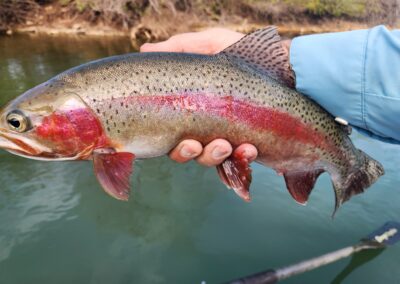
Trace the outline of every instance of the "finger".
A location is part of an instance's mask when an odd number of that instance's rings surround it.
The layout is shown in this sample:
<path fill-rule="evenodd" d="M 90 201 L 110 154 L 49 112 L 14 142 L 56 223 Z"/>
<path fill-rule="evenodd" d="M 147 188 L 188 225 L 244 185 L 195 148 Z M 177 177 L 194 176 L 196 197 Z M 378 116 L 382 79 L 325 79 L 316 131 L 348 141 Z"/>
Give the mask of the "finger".
<path fill-rule="evenodd" d="M 140 52 L 182 52 L 182 48 L 174 41 L 170 39 L 165 41 L 156 43 L 147 43 L 143 44 L 140 48 Z"/>
<path fill-rule="evenodd" d="M 197 161 L 201 164 L 205 166 L 215 166 L 221 164 L 227 157 L 231 155 L 232 151 L 232 147 L 229 142 L 223 139 L 216 139 L 210 143 L 204 148 L 203 152 L 197 159 Z"/>
<path fill-rule="evenodd" d="M 249 162 L 253 162 L 257 158 L 258 152 L 255 146 L 251 145 L 252 144 L 245 143 L 236 148 L 234 151 L 237 154 L 243 155 L 244 157 L 248 159 Z"/>
<path fill-rule="evenodd" d="M 200 142 L 199 142 L 195 140 L 189 139 L 181 142 L 170 152 L 169 157 L 173 160 L 180 163 L 184 163 L 200 155 L 203 149 L 203 148 Z"/>

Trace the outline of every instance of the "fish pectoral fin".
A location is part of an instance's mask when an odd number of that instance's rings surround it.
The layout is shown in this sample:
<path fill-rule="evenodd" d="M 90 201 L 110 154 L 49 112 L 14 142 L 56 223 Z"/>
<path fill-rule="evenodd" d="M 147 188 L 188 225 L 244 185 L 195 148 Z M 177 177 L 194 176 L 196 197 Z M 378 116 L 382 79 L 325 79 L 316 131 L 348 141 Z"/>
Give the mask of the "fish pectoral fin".
<path fill-rule="evenodd" d="M 116 152 L 113 150 L 104 149 L 94 150 L 93 157 L 94 169 L 96 177 L 103 188 L 108 194 L 117 199 L 127 201 L 129 197 L 130 189 L 130 176 L 133 171 L 133 163 L 135 156 L 134 154 L 126 152 Z"/>
<path fill-rule="evenodd" d="M 266 28 L 257 30 L 245 36 L 240 40 L 219 53 L 227 56 L 230 58 L 244 62 L 249 66 L 267 75 L 285 85 L 292 88 L 295 88 L 295 80 L 293 71 L 292 71 L 289 59 L 288 52 L 282 44 L 281 39 L 275 26 L 271 26 Z"/>
<path fill-rule="evenodd" d="M 293 198 L 299 203 L 303 205 L 307 203 L 309 196 L 314 186 L 319 175 L 325 171 L 318 168 L 318 170 L 310 171 L 288 172 L 284 174 L 287 189 Z"/>
<path fill-rule="evenodd" d="M 237 195 L 246 201 L 250 201 L 249 187 L 251 183 L 252 177 L 251 173 L 252 171 L 248 160 L 243 155 L 239 154 L 234 154 L 227 158 L 222 164 L 217 166 L 217 171 L 222 182 L 229 188 L 234 190 Z"/>

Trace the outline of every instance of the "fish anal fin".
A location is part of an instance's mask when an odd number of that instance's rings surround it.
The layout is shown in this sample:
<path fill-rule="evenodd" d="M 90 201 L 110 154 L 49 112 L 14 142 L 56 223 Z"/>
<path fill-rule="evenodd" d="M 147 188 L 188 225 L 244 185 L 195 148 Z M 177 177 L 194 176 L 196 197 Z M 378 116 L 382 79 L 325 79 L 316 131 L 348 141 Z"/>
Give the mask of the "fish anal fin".
<path fill-rule="evenodd" d="M 241 198 L 246 201 L 250 201 L 250 197 L 249 188 L 251 183 L 252 177 L 251 173 L 252 171 L 247 158 L 243 154 L 235 153 L 227 158 L 221 165 L 217 166 L 217 171 L 223 183 L 229 188 L 233 189 L 237 195 Z"/>
<path fill-rule="evenodd" d="M 243 61 L 248 65 L 259 71 L 284 84 L 289 87 L 294 88 L 295 84 L 295 80 L 294 73 L 291 68 L 287 49 L 282 44 L 281 39 L 275 26 L 271 26 L 266 28 L 257 30 L 247 35 L 237 42 L 225 49 L 220 54 L 228 55 L 228 57 Z"/>
<path fill-rule="evenodd" d="M 129 197 L 130 189 L 130 176 L 133 171 L 133 163 L 135 156 L 134 154 L 126 152 L 117 152 L 110 150 L 99 149 L 94 151 L 93 156 L 94 169 L 96 177 L 103 188 L 108 194 L 117 199 L 127 201 Z"/>
<path fill-rule="evenodd" d="M 325 171 L 319 169 L 317 170 L 309 171 L 289 172 L 285 173 L 284 176 L 287 188 L 292 197 L 299 203 L 305 205 L 307 202 L 310 194 L 314 186 L 319 175 Z"/>

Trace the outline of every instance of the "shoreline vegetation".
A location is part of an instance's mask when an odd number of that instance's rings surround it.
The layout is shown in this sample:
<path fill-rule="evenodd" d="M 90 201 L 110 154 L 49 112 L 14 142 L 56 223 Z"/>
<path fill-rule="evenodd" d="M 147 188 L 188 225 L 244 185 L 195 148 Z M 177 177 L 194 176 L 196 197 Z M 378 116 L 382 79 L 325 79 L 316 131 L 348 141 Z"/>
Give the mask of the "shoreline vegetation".
<path fill-rule="evenodd" d="M 116 0 L 112 1 L 98 0 L 0 0 L 0 34 L 7 35 L 18 33 L 61 35 L 66 34 L 104 36 L 129 36 L 134 47 L 138 47 L 141 43 L 163 40 L 174 34 L 191 31 L 197 31 L 211 27 L 225 27 L 242 32 L 249 32 L 255 29 L 272 24 L 278 26 L 280 33 L 284 36 L 288 37 L 305 34 L 346 30 L 364 28 L 379 24 L 384 24 L 390 27 L 399 27 L 400 7 L 400 1 L 396 0 Z"/>

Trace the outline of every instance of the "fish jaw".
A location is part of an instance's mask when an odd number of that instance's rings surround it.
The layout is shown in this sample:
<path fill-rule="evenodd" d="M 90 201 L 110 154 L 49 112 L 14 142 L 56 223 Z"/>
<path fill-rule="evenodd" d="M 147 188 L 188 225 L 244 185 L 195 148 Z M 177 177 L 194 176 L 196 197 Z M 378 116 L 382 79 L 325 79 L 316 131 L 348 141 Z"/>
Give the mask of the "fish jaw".
<path fill-rule="evenodd" d="M 34 140 L 27 137 L 12 133 L 5 129 L 0 129 L 0 147 L 6 150 L 16 154 L 20 154 L 28 156 L 35 156 L 39 155 L 43 153 L 50 153 L 52 150 L 45 146 L 38 143 Z"/>
<path fill-rule="evenodd" d="M 45 161 L 58 161 L 77 160 L 81 160 L 86 159 L 90 156 L 93 149 L 91 145 L 80 152 L 74 156 L 68 157 L 63 157 L 59 156 L 50 148 L 37 142 L 33 139 L 21 136 L 18 136 L 12 133 L 7 133 L 7 131 L 0 129 L 0 148 L 1 148 L 15 155 L 31 159 Z"/>

